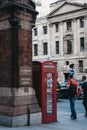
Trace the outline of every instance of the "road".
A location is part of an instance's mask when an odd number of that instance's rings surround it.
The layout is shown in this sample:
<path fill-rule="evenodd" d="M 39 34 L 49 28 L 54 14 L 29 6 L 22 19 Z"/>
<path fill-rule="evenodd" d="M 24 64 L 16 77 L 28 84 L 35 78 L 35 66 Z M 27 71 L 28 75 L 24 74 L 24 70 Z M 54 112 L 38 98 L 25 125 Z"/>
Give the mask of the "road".
<path fill-rule="evenodd" d="M 70 113 L 69 100 L 62 99 L 61 98 L 59 102 L 57 102 L 57 122 L 50 123 L 46 124 L 39 124 L 31 126 L 17 127 L 11 128 L 3 126 L 0 126 L 0 130 L 87 130 L 87 118 L 84 117 L 84 108 L 82 104 L 82 100 L 78 100 L 76 101 L 77 117 L 78 117 L 77 120 L 71 120 L 70 117 Z"/>
<path fill-rule="evenodd" d="M 70 107 L 69 100 L 67 99 L 59 99 L 59 101 L 57 103 L 57 110 L 58 116 L 58 120 L 62 117 L 60 116 L 64 117 L 62 116 L 70 116 L 71 112 L 70 114 Z M 76 100 L 76 105 L 77 117 L 80 116 L 84 116 L 85 113 L 84 108 L 82 102 L 82 100 Z"/>

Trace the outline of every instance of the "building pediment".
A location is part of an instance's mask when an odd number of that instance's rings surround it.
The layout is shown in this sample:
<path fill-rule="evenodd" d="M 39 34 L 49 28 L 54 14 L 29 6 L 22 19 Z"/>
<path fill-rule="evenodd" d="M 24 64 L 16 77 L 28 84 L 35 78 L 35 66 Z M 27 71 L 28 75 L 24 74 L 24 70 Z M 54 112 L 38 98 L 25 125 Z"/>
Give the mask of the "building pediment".
<path fill-rule="evenodd" d="M 75 11 L 78 11 L 84 8 L 83 4 L 71 3 L 67 2 L 63 2 L 63 4 L 57 7 L 55 7 L 57 8 L 53 10 L 48 16 L 48 18 L 58 16 L 59 14 L 59 16 L 64 14 L 71 13 Z"/>

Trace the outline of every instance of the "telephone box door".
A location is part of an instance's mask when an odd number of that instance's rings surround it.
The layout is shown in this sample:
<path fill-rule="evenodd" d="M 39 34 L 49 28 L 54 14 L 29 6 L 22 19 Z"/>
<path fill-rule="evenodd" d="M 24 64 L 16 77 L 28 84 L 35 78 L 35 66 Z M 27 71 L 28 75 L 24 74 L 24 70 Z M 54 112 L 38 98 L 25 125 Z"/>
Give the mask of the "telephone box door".
<path fill-rule="evenodd" d="M 45 65 L 44 63 L 43 67 L 43 71 L 42 84 L 42 122 L 45 123 L 53 122 L 57 121 L 57 109 L 56 94 L 56 67 L 52 62 L 51 66 L 50 66 L 49 62 L 48 65 Z M 50 68 L 51 67 L 53 68 Z"/>

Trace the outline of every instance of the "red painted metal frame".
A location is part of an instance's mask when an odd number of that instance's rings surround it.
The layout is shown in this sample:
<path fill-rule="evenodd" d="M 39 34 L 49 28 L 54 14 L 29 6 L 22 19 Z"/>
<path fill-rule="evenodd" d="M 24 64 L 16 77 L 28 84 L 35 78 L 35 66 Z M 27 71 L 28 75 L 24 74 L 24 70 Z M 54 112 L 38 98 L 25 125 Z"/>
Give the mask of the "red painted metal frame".
<path fill-rule="evenodd" d="M 57 76 L 56 67 L 55 63 L 50 61 L 45 61 L 47 62 L 43 62 L 42 67 L 42 123 L 46 123 L 53 122 L 57 121 L 57 109 L 56 94 L 56 80 Z M 47 84 L 45 80 L 45 79 L 49 79 L 52 78 L 53 82 L 52 80 L 52 87 L 50 92 L 46 92 L 51 89 L 49 88 L 47 88 Z M 46 109 L 49 109 L 49 104 L 47 107 L 47 103 L 48 105 L 50 100 L 51 101 L 52 100 L 51 104 L 52 110 L 50 114 L 49 111 Z M 48 74 L 50 74 L 48 73 L 52 74 L 53 77 L 47 77 L 45 76 Z M 48 94 L 49 94 L 53 97 L 51 99 L 47 99 Z"/>
<path fill-rule="evenodd" d="M 54 62 L 50 61 L 34 61 L 33 64 L 33 86 L 35 87 L 36 93 L 38 100 L 39 103 L 41 107 L 42 111 L 42 123 L 48 123 L 57 121 L 57 108 L 56 93 L 56 81 L 58 74 L 57 76 L 56 65 Z M 51 78 L 52 79 L 52 80 L 51 84 L 48 84 L 47 80 L 48 82 Z M 51 87 L 50 87 L 47 85 L 51 85 Z M 51 77 L 50 76 L 51 74 Z"/>

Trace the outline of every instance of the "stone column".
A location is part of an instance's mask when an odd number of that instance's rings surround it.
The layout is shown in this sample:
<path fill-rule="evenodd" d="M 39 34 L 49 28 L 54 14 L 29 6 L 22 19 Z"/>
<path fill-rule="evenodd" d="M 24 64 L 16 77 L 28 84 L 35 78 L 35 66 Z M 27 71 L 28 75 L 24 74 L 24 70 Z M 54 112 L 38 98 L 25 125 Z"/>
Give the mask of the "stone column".
<path fill-rule="evenodd" d="M 73 55 L 78 55 L 78 52 L 79 50 L 75 48 L 80 48 L 79 47 L 78 40 L 78 36 L 77 33 L 78 35 L 78 30 L 77 19 L 73 19 L 73 31 L 74 29 L 73 33 L 74 31 L 73 40 L 73 44 L 72 42 L 73 46 Z M 77 47 L 77 46 L 78 46 L 78 47 Z"/>
<path fill-rule="evenodd" d="M 86 54 L 87 50 L 87 28 L 86 30 L 87 24 L 87 17 L 86 15 L 84 19 L 85 31 L 85 45 L 84 45 L 86 56 L 87 54 L 87 52 Z"/>
<path fill-rule="evenodd" d="M 35 10 L 35 6 L 33 2 L 30 0 L 9 0 L 7 3 L 7 0 L 2 0 L 0 4 L 0 125 L 4 125 L 13 127 L 17 126 L 21 126 L 30 125 L 35 123 L 41 123 L 41 110 L 38 104 L 37 97 L 36 99 L 34 88 L 33 90 L 32 83 L 32 28 L 34 25 L 37 13 Z M 38 116 L 39 120 L 35 120 L 34 116 Z"/>
<path fill-rule="evenodd" d="M 60 55 L 63 56 L 64 54 L 63 55 L 64 47 L 63 34 L 64 33 L 63 30 L 64 32 L 63 27 L 64 25 L 62 21 L 60 23 L 60 35 L 61 33 L 60 38 Z"/>

